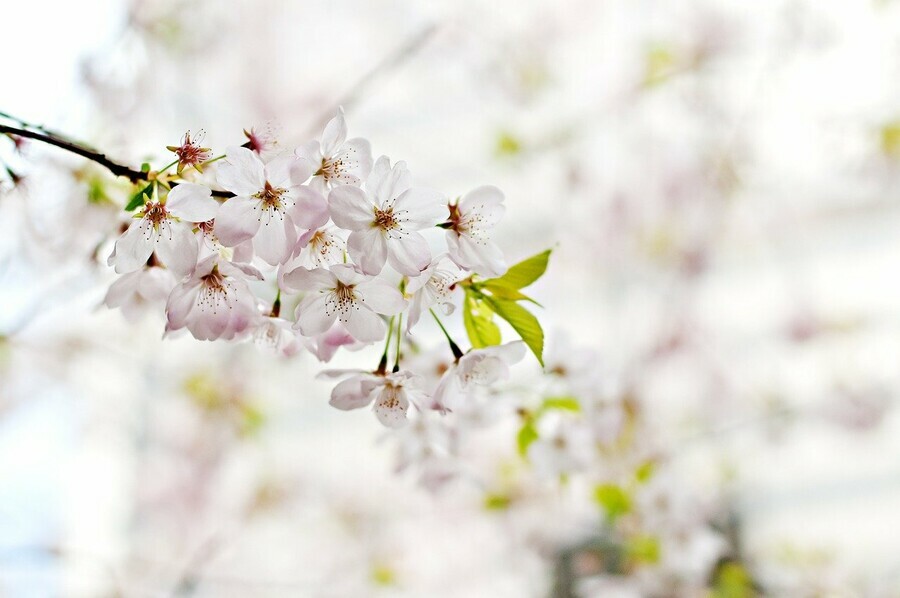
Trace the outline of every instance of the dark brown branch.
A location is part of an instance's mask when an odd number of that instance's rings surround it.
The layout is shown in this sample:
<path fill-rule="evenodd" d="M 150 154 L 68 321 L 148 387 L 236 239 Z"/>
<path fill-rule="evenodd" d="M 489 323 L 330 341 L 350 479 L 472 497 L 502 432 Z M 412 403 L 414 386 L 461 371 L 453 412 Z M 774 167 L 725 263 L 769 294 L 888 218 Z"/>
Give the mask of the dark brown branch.
<path fill-rule="evenodd" d="M 22 127 L 16 127 L 0 124 L 0 133 L 38 141 L 54 146 L 92 161 L 104 167 L 116 176 L 124 177 L 135 183 L 148 180 L 147 173 L 133 169 L 110 159 L 106 155 L 64 138 L 43 128 L 30 125 L 18 119 L 9 116 L 1 112 L 0 115 L 20 123 Z M 234 197 L 232 193 L 226 191 L 212 190 L 212 196 L 223 198 Z M 172 187 L 178 182 L 171 182 Z"/>

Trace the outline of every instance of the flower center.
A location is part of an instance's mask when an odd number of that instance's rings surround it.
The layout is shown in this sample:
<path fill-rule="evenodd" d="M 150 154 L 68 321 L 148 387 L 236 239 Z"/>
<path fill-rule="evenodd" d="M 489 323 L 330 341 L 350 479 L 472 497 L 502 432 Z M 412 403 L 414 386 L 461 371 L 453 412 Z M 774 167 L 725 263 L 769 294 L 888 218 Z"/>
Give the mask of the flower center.
<path fill-rule="evenodd" d="M 219 307 L 223 302 L 229 310 L 231 307 L 228 303 L 228 298 L 231 285 L 227 279 L 219 272 L 217 267 L 214 267 L 212 271 L 201 279 L 201 290 L 197 302 L 202 310 L 211 309 L 214 314 L 218 311 Z"/>
<path fill-rule="evenodd" d="M 346 285 L 338 280 L 335 288 L 331 291 L 330 295 L 325 304 L 326 312 L 329 316 L 335 312 L 339 313 L 339 321 L 346 322 L 352 309 L 359 309 L 357 298 L 353 285 Z"/>
<path fill-rule="evenodd" d="M 157 228 L 169 217 L 165 206 L 158 203 L 153 203 L 146 206 L 145 207 L 144 217 L 152 224 L 154 228 Z"/>
<path fill-rule="evenodd" d="M 281 210 L 283 207 L 282 197 L 287 191 L 286 189 L 273 187 L 267 180 L 264 187 L 260 192 L 256 193 L 253 197 L 260 199 L 263 204 L 263 208 L 269 210 Z"/>
<path fill-rule="evenodd" d="M 321 164 L 320 168 L 314 175 L 323 176 L 327 181 L 340 175 L 344 168 L 343 161 L 342 159 L 323 158 Z"/>
<path fill-rule="evenodd" d="M 374 225 L 385 231 L 389 231 L 394 229 L 399 228 L 399 221 L 395 218 L 392 206 L 383 210 L 378 208 L 374 208 Z"/>

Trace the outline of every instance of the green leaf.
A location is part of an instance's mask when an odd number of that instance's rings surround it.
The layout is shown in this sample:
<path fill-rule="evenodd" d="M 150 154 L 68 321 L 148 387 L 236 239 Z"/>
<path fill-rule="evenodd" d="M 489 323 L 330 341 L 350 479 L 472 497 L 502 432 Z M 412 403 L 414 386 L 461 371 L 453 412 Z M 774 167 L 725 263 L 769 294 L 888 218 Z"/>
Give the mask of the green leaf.
<path fill-rule="evenodd" d="M 733 562 L 727 562 L 721 566 L 715 578 L 713 598 L 750 598 L 755 595 L 752 579 L 744 567 L 737 563 Z"/>
<path fill-rule="evenodd" d="M 560 410 L 564 410 L 576 412 L 580 412 L 580 404 L 577 398 L 571 396 L 545 397 L 541 407 L 541 411 L 551 410 L 555 409 Z"/>
<path fill-rule="evenodd" d="M 536 317 L 514 301 L 506 301 L 484 297 L 496 314 L 509 323 L 531 350 L 542 367 L 544 365 L 542 356 L 544 341 L 544 334 L 541 326 Z"/>
<path fill-rule="evenodd" d="M 485 301 L 481 300 L 475 295 L 467 291 L 463 307 L 463 319 L 466 331 L 473 348 L 483 348 L 488 346 L 499 345 L 501 341 L 501 333 L 499 328 L 493 320 L 494 313 Z"/>
<path fill-rule="evenodd" d="M 522 293 L 517 289 L 500 284 L 493 281 L 486 281 L 488 282 L 478 284 L 479 288 L 490 291 L 492 296 L 501 299 L 515 301 L 524 300 L 539 305 L 538 303 L 528 296 Z"/>
<path fill-rule="evenodd" d="M 640 535 L 629 539 L 626 545 L 626 553 L 629 559 L 638 563 L 653 564 L 659 562 L 660 554 L 660 544 L 658 538 L 654 536 L 644 535 Z"/>
<path fill-rule="evenodd" d="M 125 207 L 125 211 L 132 211 L 144 205 L 152 196 L 153 183 L 151 183 L 141 189 L 134 195 L 133 195 L 128 203 Z"/>
<path fill-rule="evenodd" d="M 552 250 L 547 250 L 520 262 L 512 266 L 503 276 L 485 281 L 483 284 L 485 286 L 489 285 L 503 287 L 511 289 L 521 289 L 530 285 L 540 278 L 545 272 L 547 268 L 550 254 Z"/>
<path fill-rule="evenodd" d="M 529 417 L 525 422 L 517 434 L 517 446 L 520 455 L 524 457 L 527 453 L 528 447 L 540 437 L 534 425 L 534 423 Z"/>
<path fill-rule="evenodd" d="M 630 496 L 620 487 L 614 484 L 602 484 L 595 487 L 594 492 L 595 501 L 605 510 L 607 517 L 610 522 L 614 521 L 619 517 L 631 511 L 632 504 Z"/>
<path fill-rule="evenodd" d="M 512 501 L 509 496 L 502 494 L 491 493 L 485 496 L 484 505 L 485 509 L 494 511 L 499 510 L 504 510 L 508 509 Z"/>

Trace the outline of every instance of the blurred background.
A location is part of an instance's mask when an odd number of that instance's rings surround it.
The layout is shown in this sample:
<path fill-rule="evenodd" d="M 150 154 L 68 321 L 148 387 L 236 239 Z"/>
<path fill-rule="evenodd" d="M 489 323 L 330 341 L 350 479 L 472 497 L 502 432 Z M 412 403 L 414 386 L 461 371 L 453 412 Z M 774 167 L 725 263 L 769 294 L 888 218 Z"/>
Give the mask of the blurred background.
<path fill-rule="evenodd" d="M 456 476 L 436 488 L 414 465 L 415 436 L 390 438 L 368 413 L 333 410 L 313 356 L 280 359 L 249 345 L 162 339 L 162 310 L 133 322 L 100 304 L 114 275 L 104 263 L 130 189 L 89 163 L 51 148 L 3 143 L 0 206 L 0 595 L 7 596 L 876 596 L 900 596 L 900 371 L 900 3 L 890 0 L 616 0 L 411 2 L 407 0 L 253 1 L 86 0 L 66 3 L 35 0 L 2 5 L 0 110 L 84 140 L 126 164 L 169 162 L 164 148 L 201 127 L 212 149 L 243 142 L 242 129 L 272 127 L 286 149 L 317 136 L 338 105 L 344 105 L 352 136 L 367 137 L 376 155 L 406 160 L 417 181 L 455 196 L 484 183 L 505 191 L 508 211 L 496 234 L 511 263 L 553 246 L 549 273 L 532 289 L 549 342 L 547 376 L 533 362 L 517 365 L 504 410 L 465 430 L 452 460 Z M 569 467 L 547 458 L 540 443 L 521 452 L 522 406 L 539 383 L 613 409 L 631 432 L 614 450 Z M 569 416 L 553 413 L 539 431 L 550 447 Z"/>

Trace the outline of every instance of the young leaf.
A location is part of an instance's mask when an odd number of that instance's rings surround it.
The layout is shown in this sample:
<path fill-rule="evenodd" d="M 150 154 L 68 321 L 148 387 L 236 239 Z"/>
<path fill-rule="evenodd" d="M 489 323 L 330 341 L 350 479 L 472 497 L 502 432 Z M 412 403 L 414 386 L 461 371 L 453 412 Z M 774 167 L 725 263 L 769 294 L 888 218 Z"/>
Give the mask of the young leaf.
<path fill-rule="evenodd" d="M 547 269 L 549 257 L 552 250 L 547 250 L 520 262 L 512 266 L 503 276 L 485 281 L 485 286 L 490 285 L 505 287 L 513 289 L 521 289 L 526 287 L 533 283 L 541 277 Z"/>
<path fill-rule="evenodd" d="M 557 396 L 545 398 L 541 406 L 541 411 L 554 410 L 563 410 L 575 412 L 579 412 L 581 409 L 578 399 L 572 396 Z"/>
<path fill-rule="evenodd" d="M 490 291 L 493 296 L 499 299 L 515 301 L 524 300 L 539 305 L 537 302 L 517 289 L 494 282 L 489 280 L 484 283 L 481 283 L 480 288 Z"/>
<path fill-rule="evenodd" d="M 145 204 L 152 196 L 152 182 L 145 187 L 141 189 L 134 195 L 133 195 L 128 203 L 125 207 L 125 211 L 132 211 Z"/>
<path fill-rule="evenodd" d="M 517 445 L 519 454 L 524 457 L 527 454 L 528 448 L 531 444 L 539 438 L 539 436 L 532 420 L 527 419 L 517 434 Z"/>
<path fill-rule="evenodd" d="M 544 363 L 542 356 L 544 341 L 544 334 L 541 326 L 536 317 L 514 301 L 507 301 L 484 297 L 494 312 L 509 323 L 531 350 L 543 368 Z"/>
<path fill-rule="evenodd" d="M 501 334 L 499 328 L 493 320 L 493 312 L 488 305 L 473 294 L 467 292 L 463 308 L 463 318 L 466 331 L 473 348 L 483 348 L 488 346 L 499 345 L 501 341 Z"/>
<path fill-rule="evenodd" d="M 594 499 L 605 511 L 607 518 L 610 522 L 614 521 L 619 517 L 631 511 L 632 505 L 630 496 L 620 487 L 614 484 L 600 484 L 594 488 Z"/>

